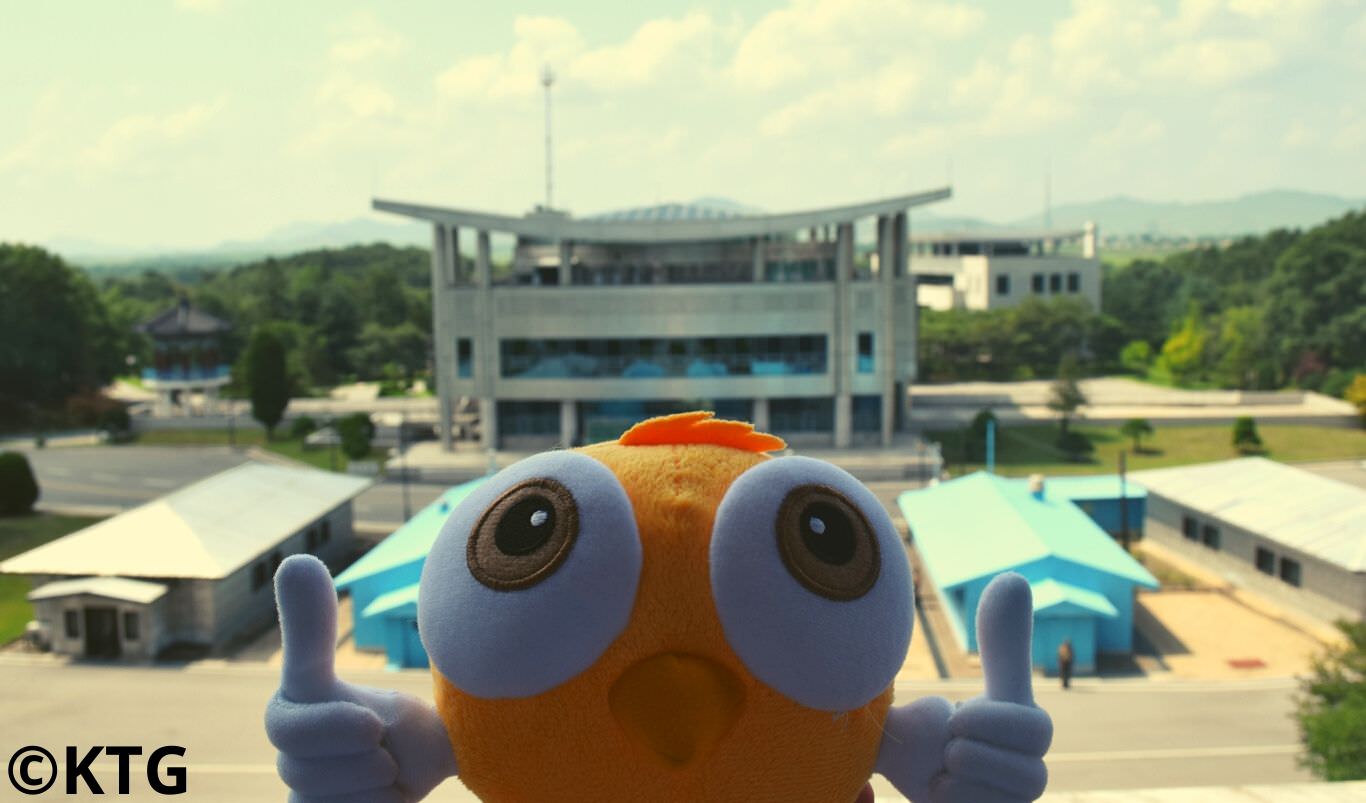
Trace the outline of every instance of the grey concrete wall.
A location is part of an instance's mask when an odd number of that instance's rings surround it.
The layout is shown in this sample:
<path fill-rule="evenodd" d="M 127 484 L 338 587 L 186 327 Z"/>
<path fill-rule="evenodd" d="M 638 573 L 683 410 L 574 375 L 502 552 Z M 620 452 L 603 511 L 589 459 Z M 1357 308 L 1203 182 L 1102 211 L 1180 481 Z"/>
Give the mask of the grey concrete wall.
<path fill-rule="evenodd" d="M 1280 544 L 1264 535 L 1233 526 L 1215 516 L 1186 508 L 1166 498 L 1149 492 L 1144 536 L 1218 572 L 1236 585 L 1258 592 L 1321 620 L 1330 621 L 1340 618 L 1361 618 L 1366 615 L 1366 574 L 1352 572 L 1313 556 Z M 1257 547 L 1268 549 L 1278 557 L 1283 556 L 1299 562 L 1301 569 L 1301 585 L 1296 587 L 1256 569 L 1255 556 Z M 1201 524 L 1210 523 L 1220 529 L 1220 547 L 1217 552 L 1196 541 L 1187 540 L 1182 533 L 1182 518 L 1188 514 Z"/>
<path fill-rule="evenodd" d="M 168 642 L 163 620 L 165 598 L 147 605 L 82 594 L 53 599 L 39 600 L 33 603 L 34 619 L 45 627 L 49 635 L 52 651 L 62 655 L 81 656 L 85 654 L 85 629 L 84 608 L 89 607 L 111 607 L 115 609 L 121 648 L 121 658 L 125 660 L 151 660 Z M 75 638 L 67 638 L 65 626 L 65 615 L 67 611 L 77 612 L 80 630 Z M 139 623 L 138 639 L 131 640 L 126 637 L 124 617 L 128 614 L 137 615 Z M 50 579 L 70 579 L 63 576 Z"/>

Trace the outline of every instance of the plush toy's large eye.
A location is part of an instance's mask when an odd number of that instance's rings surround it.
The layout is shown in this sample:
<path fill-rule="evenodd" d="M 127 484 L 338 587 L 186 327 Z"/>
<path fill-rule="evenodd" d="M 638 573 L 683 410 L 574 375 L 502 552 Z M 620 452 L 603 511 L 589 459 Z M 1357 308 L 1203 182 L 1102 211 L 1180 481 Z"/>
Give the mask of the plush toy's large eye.
<path fill-rule="evenodd" d="M 433 546 L 421 575 L 418 619 L 420 636 L 432 662 L 447 680 L 469 694 L 487 698 L 527 697 L 567 682 L 594 662 L 628 624 L 639 580 L 642 552 L 630 501 L 614 474 L 600 462 L 576 452 L 550 452 L 520 461 L 478 487 L 455 508 Z"/>
<path fill-rule="evenodd" d="M 805 706 L 827 711 L 845 711 L 860 707 L 887 688 L 904 660 L 913 624 L 911 580 L 902 545 L 886 512 L 870 491 L 849 474 L 826 462 L 800 457 L 767 460 L 737 478 L 718 507 L 710 548 L 712 590 L 727 641 L 758 679 Z"/>

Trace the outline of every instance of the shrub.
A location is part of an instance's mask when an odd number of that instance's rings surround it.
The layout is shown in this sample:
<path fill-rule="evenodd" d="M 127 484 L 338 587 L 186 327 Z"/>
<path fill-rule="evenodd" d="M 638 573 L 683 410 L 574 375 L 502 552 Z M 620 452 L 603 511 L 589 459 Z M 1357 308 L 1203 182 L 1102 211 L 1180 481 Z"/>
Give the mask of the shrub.
<path fill-rule="evenodd" d="M 0 516 L 11 516 L 28 514 L 39 497 L 39 488 L 26 456 L 17 452 L 2 452 L 0 456 Z"/>
<path fill-rule="evenodd" d="M 1056 442 L 1057 447 L 1064 452 L 1065 457 L 1070 461 L 1081 462 L 1088 460 L 1095 447 L 1088 436 L 1081 432 L 1069 430 L 1060 434 Z"/>
<path fill-rule="evenodd" d="M 306 415 L 296 417 L 291 421 L 290 430 L 290 437 L 301 440 L 317 430 L 317 422 L 312 418 Z"/>
<path fill-rule="evenodd" d="M 342 451 L 351 459 L 363 459 L 369 456 L 371 439 L 374 435 L 374 426 L 367 414 L 358 412 L 344 417 L 337 421 L 336 427 L 341 444 Z"/>
<path fill-rule="evenodd" d="M 1256 427 L 1255 421 L 1252 417 L 1244 416 L 1235 420 L 1233 427 L 1233 435 L 1232 440 L 1233 444 L 1240 452 L 1248 453 L 1260 450 L 1263 444 Z"/>
<path fill-rule="evenodd" d="M 1340 621 L 1337 625 L 1347 639 L 1315 658 L 1310 676 L 1301 679 L 1297 716 L 1307 756 L 1301 761 L 1318 777 L 1327 781 L 1366 780 L 1366 623 Z"/>

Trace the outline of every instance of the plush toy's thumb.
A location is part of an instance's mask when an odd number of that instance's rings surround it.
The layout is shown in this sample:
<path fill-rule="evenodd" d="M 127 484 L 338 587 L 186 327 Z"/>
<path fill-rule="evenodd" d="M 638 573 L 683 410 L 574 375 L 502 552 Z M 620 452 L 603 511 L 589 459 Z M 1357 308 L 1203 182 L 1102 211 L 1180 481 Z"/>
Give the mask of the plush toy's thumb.
<path fill-rule="evenodd" d="M 275 578 L 276 599 L 282 636 L 283 658 L 281 692 L 285 698 L 297 702 L 320 702 L 338 699 L 339 689 L 334 665 L 338 602 L 331 577 L 325 565 L 315 557 L 301 554 L 288 557 L 278 569 Z"/>

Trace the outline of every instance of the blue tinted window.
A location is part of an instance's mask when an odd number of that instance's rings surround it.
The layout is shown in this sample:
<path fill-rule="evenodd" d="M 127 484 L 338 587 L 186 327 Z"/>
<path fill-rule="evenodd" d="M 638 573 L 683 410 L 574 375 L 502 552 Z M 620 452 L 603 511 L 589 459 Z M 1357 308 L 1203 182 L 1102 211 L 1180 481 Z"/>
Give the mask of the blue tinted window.
<path fill-rule="evenodd" d="M 528 339 L 506 339 L 500 343 L 502 377 L 514 378 L 643 378 L 821 374 L 827 370 L 826 336 L 822 335 L 789 335 L 776 337 L 587 339 L 532 340 Z"/>

